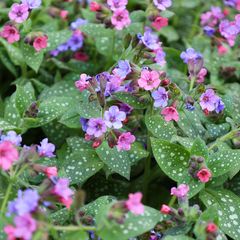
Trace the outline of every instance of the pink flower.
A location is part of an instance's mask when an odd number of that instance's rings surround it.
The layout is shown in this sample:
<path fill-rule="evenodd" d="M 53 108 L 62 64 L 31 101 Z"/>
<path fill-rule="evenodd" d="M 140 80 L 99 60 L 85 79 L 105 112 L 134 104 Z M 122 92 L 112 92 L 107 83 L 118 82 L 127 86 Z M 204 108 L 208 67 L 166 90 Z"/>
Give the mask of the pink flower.
<path fill-rule="evenodd" d="M 156 71 L 143 70 L 141 73 L 141 77 L 142 78 L 138 79 L 138 85 L 146 90 L 151 90 L 158 87 L 160 83 L 160 80 L 158 72 Z"/>
<path fill-rule="evenodd" d="M 131 144 L 136 140 L 135 136 L 130 133 L 131 132 L 125 132 L 127 133 L 122 133 L 119 137 L 117 142 L 117 146 L 116 146 L 118 150 L 119 151 L 123 150 L 127 151 L 131 149 Z"/>
<path fill-rule="evenodd" d="M 222 45 L 219 45 L 218 48 L 218 54 L 221 55 L 225 55 L 228 51 L 228 49 Z"/>
<path fill-rule="evenodd" d="M 10 19 L 11 20 L 16 22 L 17 23 L 21 23 L 25 21 L 28 17 L 29 13 L 29 9 L 27 4 L 22 4 L 14 3 L 11 7 L 11 9 L 8 15 Z"/>
<path fill-rule="evenodd" d="M 155 22 L 152 22 L 152 27 L 153 27 L 159 31 L 160 29 L 166 26 L 168 26 L 168 19 L 160 16 L 158 17 L 153 21 Z"/>
<path fill-rule="evenodd" d="M 97 12 L 95 11 L 100 11 L 101 9 L 101 5 L 99 3 L 95 2 L 91 2 L 90 5 L 90 11 Z"/>
<path fill-rule="evenodd" d="M 20 37 L 20 35 L 18 29 L 13 26 L 9 25 L 5 25 L 2 32 L 0 34 L 3 38 L 7 39 L 8 43 L 11 43 L 9 44 L 19 41 Z"/>
<path fill-rule="evenodd" d="M 58 175 L 58 171 L 56 167 L 47 167 L 44 169 L 44 173 L 48 176 L 46 177 L 50 178 Z"/>
<path fill-rule="evenodd" d="M 9 170 L 14 162 L 18 160 L 19 156 L 17 149 L 14 146 L 11 142 L 5 141 L 1 143 L 0 144 L 0 168 L 2 168 L 4 170 Z"/>
<path fill-rule="evenodd" d="M 14 240 L 18 239 L 25 240 L 31 240 L 32 238 L 32 234 L 36 231 L 37 227 L 37 223 L 35 219 L 34 220 L 30 214 L 26 214 L 22 216 L 16 216 L 14 220 L 15 226 L 9 225 L 5 226 L 4 231 L 7 234 L 8 240 Z"/>
<path fill-rule="evenodd" d="M 111 18 L 112 25 L 113 24 L 117 30 L 121 30 L 125 27 L 129 26 L 131 23 L 131 21 L 129 17 L 129 13 L 126 9 L 120 10 L 122 9 L 118 9 L 115 11 L 114 12 Z"/>
<path fill-rule="evenodd" d="M 71 205 L 73 200 L 72 199 L 73 192 L 69 187 L 69 180 L 65 178 L 60 178 L 57 182 L 52 191 L 52 193 L 58 196 L 59 197 L 59 201 L 64 204 L 67 208 L 70 208 Z"/>
<path fill-rule="evenodd" d="M 171 188 L 171 195 L 174 195 L 179 198 L 184 198 L 186 197 L 188 192 L 189 192 L 189 186 L 185 184 L 180 184 L 177 188 L 175 187 Z"/>
<path fill-rule="evenodd" d="M 198 171 L 197 176 L 199 180 L 203 183 L 207 183 L 210 179 L 212 176 L 212 175 L 209 169 L 205 168 L 202 168 L 202 169 Z"/>
<path fill-rule="evenodd" d="M 169 122 L 169 121 L 173 120 L 177 122 L 179 119 L 179 115 L 176 109 L 177 108 L 171 107 L 168 107 L 164 108 L 161 112 L 162 116 L 163 114 L 164 116 L 165 121 Z"/>
<path fill-rule="evenodd" d="M 107 0 L 107 4 L 111 7 L 110 8 L 112 11 L 121 10 L 125 9 L 128 2 L 128 0 Z"/>
<path fill-rule="evenodd" d="M 218 229 L 218 227 L 213 223 L 208 223 L 206 227 L 206 232 L 209 233 L 215 233 Z"/>
<path fill-rule="evenodd" d="M 141 192 L 136 192 L 138 193 L 130 194 L 129 193 L 129 197 L 125 204 L 126 204 L 127 209 L 131 212 L 136 215 L 140 215 L 144 213 L 144 206 L 141 202 L 142 196 L 143 196 Z"/>
<path fill-rule="evenodd" d="M 163 204 L 160 211 L 161 213 L 166 214 L 168 215 L 171 211 L 171 208 L 167 205 Z"/>
<path fill-rule="evenodd" d="M 203 83 L 205 79 L 205 77 L 207 74 L 207 69 L 203 68 L 202 68 L 198 74 L 197 77 L 197 83 Z"/>
<path fill-rule="evenodd" d="M 47 47 L 47 45 L 48 37 L 46 36 L 41 36 L 37 37 L 34 39 L 33 46 L 37 52 L 38 52 Z"/>
<path fill-rule="evenodd" d="M 60 14 L 60 17 L 64 20 L 66 20 L 69 13 L 67 10 L 61 10 L 59 16 Z"/>
<path fill-rule="evenodd" d="M 81 74 L 80 77 L 81 78 L 77 81 L 75 83 L 76 88 L 81 92 L 88 88 L 90 84 L 89 82 L 90 76 L 89 76 L 85 74 Z"/>

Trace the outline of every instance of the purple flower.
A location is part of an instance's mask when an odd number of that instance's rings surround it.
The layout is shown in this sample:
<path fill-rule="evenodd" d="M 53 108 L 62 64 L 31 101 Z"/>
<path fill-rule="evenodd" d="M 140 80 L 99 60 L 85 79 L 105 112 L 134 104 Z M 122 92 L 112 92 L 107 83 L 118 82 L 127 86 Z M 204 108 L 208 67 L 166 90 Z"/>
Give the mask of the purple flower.
<path fill-rule="evenodd" d="M 119 110 L 125 112 L 127 115 L 131 113 L 133 109 L 134 108 L 129 105 L 125 103 L 119 103 Z"/>
<path fill-rule="evenodd" d="M 154 4 L 158 9 L 163 11 L 167 9 L 165 8 L 169 8 L 172 4 L 172 1 L 170 0 L 153 0 Z"/>
<path fill-rule="evenodd" d="M 97 138 L 103 135 L 107 130 L 107 128 L 105 122 L 104 123 L 103 119 L 99 118 L 93 118 L 88 121 L 88 126 L 86 131 L 88 135 L 93 136 Z"/>
<path fill-rule="evenodd" d="M 72 51 L 76 51 L 82 47 L 83 45 L 83 38 L 82 34 L 74 33 L 68 41 L 67 43 L 69 47 Z"/>
<path fill-rule="evenodd" d="M 82 128 L 83 131 L 86 132 L 88 125 L 88 119 L 84 118 L 80 118 L 80 121 Z"/>
<path fill-rule="evenodd" d="M 8 214 L 9 216 L 13 214 L 20 215 L 20 216 L 26 214 L 26 213 L 30 213 L 36 210 L 37 206 L 38 206 L 38 202 L 40 198 L 38 192 L 35 190 L 29 189 L 27 189 L 24 191 L 19 190 L 18 193 L 18 197 L 14 200 L 10 202 L 9 201 L 8 210 Z"/>
<path fill-rule="evenodd" d="M 216 104 L 216 110 L 215 108 L 216 113 L 219 113 L 223 111 L 225 107 L 225 106 L 221 99 L 219 98 Z"/>
<path fill-rule="evenodd" d="M 168 102 L 168 92 L 164 89 L 166 88 L 161 87 L 160 86 L 157 90 L 152 92 L 152 96 L 154 100 L 154 107 L 159 107 L 163 108 L 167 106 Z"/>
<path fill-rule="evenodd" d="M 159 42 L 158 35 L 151 32 L 153 31 L 149 28 L 146 28 L 146 32 L 145 30 L 143 37 L 141 34 L 138 34 L 138 37 L 146 47 L 152 50 L 156 50 L 160 48 L 160 44 Z"/>
<path fill-rule="evenodd" d="M 119 76 L 115 75 L 111 75 L 108 80 L 106 84 L 106 86 L 104 94 L 105 96 L 109 96 L 113 94 L 112 93 L 120 91 L 121 82 L 122 82 L 121 78 Z"/>
<path fill-rule="evenodd" d="M 27 5 L 29 9 L 35 9 L 40 7 L 41 6 L 42 0 L 21 0 L 22 3 Z"/>
<path fill-rule="evenodd" d="M 214 18 L 218 19 L 219 20 L 225 17 L 224 16 L 224 15 L 220 7 L 218 7 L 212 6 L 211 8 L 211 12 Z"/>
<path fill-rule="evenodd" d="M 70 24 L 70 26 L 72 30 L 76 30 L 81 26 L 88 23 L 88 21 L 84 19 L 80 18 L 76 19 L 75 21 Z"/>
<path fill-rule="evenodd" d="M 131 67 L 128 60 L 120 60 L 118 63 L 118 67 L 113 70 L 114 74 L 115 74 L 122 78 L 123 79 L 125 79 L 127 75 L 131 72 Z"/>
<path fill-rule="evenodd" d="M 53 57 L 55 57 L 59 55 L 60 51 L 56 49 L 51 51 L 50 50 L 50 55 Z"/>
<path fill-rule="evenodd" d="M 49 158 L 54 157 L 56 156 L 52 153 L 55 151 L 55 145 L 51 143 L 48 143 L 48 139 L 47 138 L 43 139 L 40 143 L 41 145 L 39 146 L 38 144 L 37 148 L 38 152 L 41 157 L 47 157 Z"/>
<path fill-rule="evenodd" d="M 211 37 L 215 34 L 216 30 L 213 28 L 209 26 L 205 26 L 203 29 L 204 33 L 208 36 Z"/>
<path fill-rule="evenodd" d="M 224 0 L 224 3 L 226 6 L 235 7 L 237 3 L 237 0 Z"/>
<path fill-rule="evenodd" d="M 66 43 L 64 43 L 58 46 L 57 49 L 59 52 L 63 52 L 68 50 L 69 46 L 67 41 Z"/>
<path fill-rule="evenodd" d="M 105 124 L 110 128 L 119 129 L 123 126 L 122 123 L 126 118 L 126 113 L 122 111 L 121 112 L 117 106 L 111 106 L 108 111 L 105 112 L 104 115 Z"/>
<path fill-rule="evenodd" d="M 20 145 L 22 141 L 22 139 L 21 135 L 16 135 L 18 134 L 14 131 L 8 131 L 6 135 L 2 135 L 0 139 L 0 142 L 4 141 L 8 141 L 12 143 L 17 146 L 21 146 Z"/>
<path fill-rule="evenodd" d="M 189 111 L 194 111 L 195 110 L 195 106 L 190 103 L 186 103 L 185 108 Z"/>
<path fill-rule="evenodd" d="M 156 55 L 155 59 L 156 63 L 157 63 L 161 66 L 164 66 L 166 64 L 166 60 L 165 59 L 166 55 L 164 51 L 163 52 L 162 48 L 158 48 L 160 49 L 156 50 Z"/>
<path fill-rule="evenodd" d="M 171 188 L 171 195 L 175 195 L 176 197 L 181 198 L 181 199 L 186 197 L 189 191 L 189 186 L 185 184 L 180 184 L 177 188 L 175 187 Z"/>
<path fill-rule="evenodd" d="M 197 60 L 202 58 L 202 55 L 194 50 L 193 48 L 189 48 L 185 51 L 187 52 L 182 52 L 180 56 L 181 58 L 182 60 L 183 58 L 184 63 L 188 63 L 191 60 L 195 61 L 193 62 L 197 61 Z"/>
<path fill-rule="evenodd" d="M 128 0 L 107 0 L 107 3 L 112 11 L 116 11 L 118 9 L 122 10 L 125 9 L 128 2 Z"/>
<path fill-rule="evenodd" d="M 200 97 L 200 105 L 203 110 L 207 110 L 210 111 L 210 112 L 215 110 L 217 102 L 218 102 L 219 98 L 215 93 L 214 90 L 210 89 L 206 90 Z"/>
<path fill-rule="evenodd" d="M 8 15 L 10 19 L 11 20 L 17 22 L 15 23 L 20 23 L 24 22 L 28 17 L 29 13 L 28 9 L 29 11 L 28 5 L 24 4 L 22 4 L 14 3 L 11 7 L 11 9 Z"/>

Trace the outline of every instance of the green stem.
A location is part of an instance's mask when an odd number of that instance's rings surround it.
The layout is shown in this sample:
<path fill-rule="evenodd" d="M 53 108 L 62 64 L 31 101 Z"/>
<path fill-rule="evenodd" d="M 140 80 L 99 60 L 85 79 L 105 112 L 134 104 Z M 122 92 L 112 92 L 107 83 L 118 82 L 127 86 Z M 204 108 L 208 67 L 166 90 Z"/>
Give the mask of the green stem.
<path fill-rule="evenodd" d="M 60 226 L 50 225 L 49 227 L 59 231 L 76 231 L 80 230 L 91 231 L 96 231 L 96 227 L 90 226 L 82 226 L 84 225 L 77 226 L 73 225 L 67 226 Z"/>
<path fill-rule="evenodd" d="M 12 182 L 10 182 L 6 191 L 5 196 L 3 202 L 1 206 L 1 214 L 4 214 L 5 209 L 9 198 L 10 192 L 11 194 L 12 186 L 13 186 Z"/>
<path fill-rule="evenodd" d="M 174 204 L 177 198 L 175 197 L 177 196 L 172 196 L 168 205 L 170 207 L 172 207 Z"/>
<path fill-rule="evenodd" d="M 191 79 L 189 91 L 191 92 L 193 89 L 196 78 L 194 77 L 191 78 Z"/>

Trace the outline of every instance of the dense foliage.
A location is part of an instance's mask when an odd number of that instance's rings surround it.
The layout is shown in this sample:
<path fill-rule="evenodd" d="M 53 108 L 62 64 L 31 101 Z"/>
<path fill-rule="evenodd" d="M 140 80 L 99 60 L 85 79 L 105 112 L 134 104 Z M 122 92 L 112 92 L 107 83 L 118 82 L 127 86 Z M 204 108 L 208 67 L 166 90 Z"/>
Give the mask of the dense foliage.
<path fill-rule="evenodd" d="M 68 240 L 160 240 L 209 240 L 240 239 L 240 74 L 240 0 L 99 0 L 95 1 L 77 0 L 6 0 L 0 2 L 0 216 L 0 239 L 17 240 L 61 239 Z"/>

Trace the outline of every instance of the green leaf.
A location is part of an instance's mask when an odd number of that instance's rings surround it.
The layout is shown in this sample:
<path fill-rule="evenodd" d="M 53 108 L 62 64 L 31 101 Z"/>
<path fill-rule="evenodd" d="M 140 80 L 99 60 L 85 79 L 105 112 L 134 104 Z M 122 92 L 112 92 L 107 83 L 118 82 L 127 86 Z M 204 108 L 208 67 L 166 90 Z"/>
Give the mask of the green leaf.
<path fill-rule="evenodd" d="M 145 103 L 139 101 L 139 99 L 133 95 L 128 93 L 122 92 L 118 92 L 114 94 L 114 97 L 116 97 L 116 99 L 125 103 L 131 106 L 136 109 L 145 109 L 147 107 Z"/>
<path fill-rule="evenodd" d="M 112 56 L 112 53 L 114 49 L 113 50 L 114 46 L 114 36 L 112 33 L 112 35 L 104 37 L 97 37 L 95 40 L 96 47 L 99 53 L 100 53 L 105 56 Z"/>
<path fill-rule="evenodd" d="M 55 224 L 60 225 L 61 225 L 67 222 L 69 219 L 71 215 L 71 212 L 66 208 L 64 208 L 62 209 L 50 214 L 49 217 L 50 221 Z"/>
<path fill-rule="evenodd" d="M 80 116 L 75 109 L 68 109 L 70 110 L 63 114 L 63 115 L 59 121 L 62 124 L 68 127 L 69 128 L 81 128 L 81 125 L 79 119 L 80 121 Z"/>
<path fill-rule="evenodd" d="M 103 24 L 87 23 L 89 24 L 85 24 L 80 27 L 81 31 L 85 33 L 85 34 L 90 36 L 91 37 L 95 38 L 100 37 L 106 37 L 112 34 L 113 34 L 114 31 L 111 29 L 106 29 L 104 25 Z"/>
<path fill-rule="evenodd" d="M 47 46 L 46 51 L 50 51 L 56 49 L 59 45 L 64 43 L 68 41 L 67 40 L 71 37 L 72 33 L 70 30 L 63 30 L 61 31 L 53 32 L 49 32 L 47 33 L 48 39 L 48 48 Z"/>
<path fill-rule="evenodd" d="M 134 164 L 135 164 L 140 160 L 144 158 L 148 157 L 149 153 L 145 150 L 142 144 L 138 142 L 134 142 L 131 146 L 131 148 L 127 153 L 131 161 L 132 166 Z"/>
<path fill-rule="evenodd" d="M 214 177 L 220 176 L 232 170 L 236 169 L 240 170 L 240 160 L 239 162 L 240 156 L 240 150 L 225 150 L 223 151 L 219 151 L 210 155 L 209 158 L 208 162 L 208 166 L 211 170 L 212 172 Z"/>
<path fill-rule="evenodd" d="M 207 207 L 209 207 L 215 204 L 217 205 L 220 229 L 221 228 L 227 235 L 236 240 L 240 239 L 240 227 L 239 229 L 240 223 L 240 198 L 234 194 L 230 191 L 222 189 L 223 190 L 218 190 L 206 189 L 205 191 L 201 192 L 200 197 L 200 198 Z"/>
<path fill-rule="evenodd" d="M 0 119 L 0 130 L 13 130 L 17 128 L 17 127 L 8 122 L 1 118 Z"/>
<path fill-rule="evenodd" d="M 116 222 L 107 220 L 107 213 L 110 207 L 106 207 L 97 215 L 96 220 L 97 226 L 99 227 L 99 231 L 97 232 L 100 237 L 105 240 L 126 240 L 130 238 L 138 236 L 152 229 L 157 223 L 158 222 L 162 220 L 162 215 L 156 210 L 152 208 L 145 206 L 144 213 L 143 215 L 133 215 L 132 213 L 128 213 L 126 217 L 125 222 L 122 224 L 117 224 Z"/>
<path fill-rule="evenodd" d="M 28 44 L 23 44 L 22 50 L 24 59 L 27 65 L 31 68 L 37 73 L 41 64 L 43 60 L 44 55 L 43 51 L 37 52 L 36 51 L 33 47 Z"/>
<path fill-rule="evenodd" d="M 77 231 L 73 231 L 64 233 L 61 237 L 61 239 L 66 240 L 76 240 L 78 239 L 81 240 L 79 239 L 84 240 L 88 240 L 89 238 L 88 234 L 83 230 L 79 230 Z"/>
<path fill-rule="evenodd" d="M 231 127 L 229 123 L 224 123 L 222 124 L 217 125 L 215 124 L 206 124 L 207 132 L 209 139 L 211 139 L 212 140 L 222 136 L 226 134 L 230 131 Z"/>
<path fill-rule="evenodd" d="M 197 138 L 193 143 L 193 145 L 190 152 L 191 152 L 191 155 L 201 156 L 205 158 L 206 160 L 208 157 L 208 149 L 205 143 L 201 138 Z"/>
<path fill-rule="evenodd" d="M 15 100 L 16 107 L 18 110 L 20 115 L 22 116 L 31 104 L 35 100 L 35 96 L 34 89 L 31 83 L 28 83 L 24 86 L 17 85 L 16 95 Z"/>
<path fill-rule="evenodd" d="M 148 114 L 150 115 L 146 115 L 145 119 L 145 123 L 148 129 L 153 135 L 155 137 L 160 138 L 165 140 L 169 140 L 173 137 L 172 136 L 176 134 L 176 130 L 172 122 L 167 122 L 159 115 L 161 114 L 156 115 L 152 115 Z"/>
<path fill-rule="evenodd" d="M 193 144 L 194 140 L 190 138 L 181 137 L 176 135 L 174 135 L 171 140 L 171 142 L 176 142 L 180 144 L 187 149 L 191 149 L 191 148 Z"/>
<path fill-rule="evenodd" d="M 17 75 L 17 70 L 15 66 L 9 58 L 5 52 L 4 50 L 3 52 L 1 48 L 0 50 L 0 59 L 4 66 L 16 77 L 17 77 L 18 73 Z"/>
<path fill-rule="evenodd" d="M 190 189 L 189 196 L 191 197 L 198 193 L 204 186 L 203 184 L 189 175 L 188 170 L 188 166 L 189 162 L 190 154 L 185 148 L 179 145 L 171 143 L 167 141 L 161 139 L 151 138 L 151 143 L 154 156 L 158 164 L 165 174 L 180 184 L 184 183 L 189 185 Z"/>
<path fill-rule="evenodd" d="M 176 30 L 171 26 L 167 26 L 163 28 L 162 28 L 160 32 L 160 35 L 164 36 L 169 41 L 167 42 L 177 41 L 179 38 L 179 36 Z"/>
<path fill-rule="evenodd" d="M 128 179 L 130 178 L 131 161 L 126 151 L 123 151 L 119 152 L 116 147 L 112 148 L 109 147 L 107 143 L 108 142 L 103 142 L 100 147 L 96 149 L 96 152 L 100 158 L 112 171 L 117 173 Z"/>
<path fill-rule="evenodd" d="M 167 240 L 192 240 L 194 239 L 187 236 L 181 235 L 177 235 L 175 236 L 167 236 L 162 239 Z"/>

